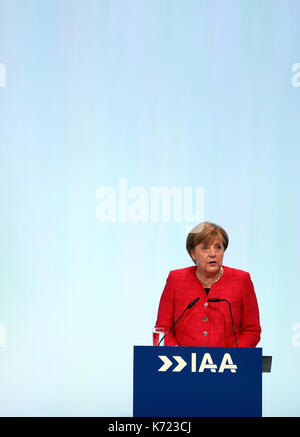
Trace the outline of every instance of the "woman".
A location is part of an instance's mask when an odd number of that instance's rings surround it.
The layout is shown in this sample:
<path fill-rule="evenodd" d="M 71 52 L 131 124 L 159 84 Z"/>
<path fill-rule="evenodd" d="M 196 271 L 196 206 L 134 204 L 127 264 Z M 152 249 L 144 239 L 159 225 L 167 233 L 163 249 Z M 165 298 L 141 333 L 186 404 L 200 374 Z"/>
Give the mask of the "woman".
<path fill-rule="evenodd" d="M 163 328 L 167 332 L 181 315 L 189 303 L 198 297 L 199 299 L 183 316 L 172 330 L 165 337 L 165 345 L 231 347 L 236 346 L 236 340 L 239 347 L 255 347 L 259 341 L 261 331 L 258 306 L 254 288 L 249 273 L 241 270 L 223 266 L 223 255 L 228 246 L 228 234 L 219 226 L 209 222 L 204 222 L 196 226 L 188 235 L 186 243 L 187 250 L 196 265 L 172 271 L 169 275 L 160 301 L 156 326 Z M 208 302 L 208 299 L 226 299 L 230 304 L 232 310 L 233 322 L 231 317 L 229 305 L 226 301 Z M 236 333 L 235 337 L 233 321 Z"/>

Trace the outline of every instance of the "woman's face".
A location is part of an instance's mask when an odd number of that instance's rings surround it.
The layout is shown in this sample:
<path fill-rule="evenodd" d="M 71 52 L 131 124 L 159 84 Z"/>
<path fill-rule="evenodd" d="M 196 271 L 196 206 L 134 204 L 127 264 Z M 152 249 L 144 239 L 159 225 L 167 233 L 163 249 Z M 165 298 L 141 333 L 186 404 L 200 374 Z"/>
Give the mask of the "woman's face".
<path fill-rule="evenodd" d="M 192 252 L 192 256 L 195 261 L 197 261 L 199 271 L 208 275 L 213 275 L 219 272 L 223 262 L 224 249 L 221 237 L 217 236 L 208 244 L 200 243 L 196 246 Z"/>

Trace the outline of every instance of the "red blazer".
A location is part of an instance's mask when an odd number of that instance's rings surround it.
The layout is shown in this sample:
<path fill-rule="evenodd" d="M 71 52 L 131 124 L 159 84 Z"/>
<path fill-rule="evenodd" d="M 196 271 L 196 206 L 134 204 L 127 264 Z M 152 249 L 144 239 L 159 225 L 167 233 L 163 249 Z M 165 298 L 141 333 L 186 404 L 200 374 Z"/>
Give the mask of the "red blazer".
<path fill-rule="evenodd" d="M 165 337 L 165 345 L 196 346 L 235 347 L 235 341 L 232 323 L 228 304 L 224 302 L 208 303 L 206 299 L 215 298 L 227 299 L 231 304 L 234 322 L 236 330 L 238 347 L 255 347 L 260 339 L 261 329 L 259 319 L 259 310 L 253 285 L 249 273 L 244 271 L 223 266 L 223 274 L 219 280 L 213 284 L 207 296 L 202 284 L 197 278 L 195 272 L 196 266 L 185 268 L 171 271 L 169 275 L 161 297 L 156 324 L 157 327 L 164 327 L 166 331 L 171 327 L 175 320 L 179 317 L 190 302 L 199 296 L 199 300 L 192 308 L 187 310 L 174 329 Z"/>

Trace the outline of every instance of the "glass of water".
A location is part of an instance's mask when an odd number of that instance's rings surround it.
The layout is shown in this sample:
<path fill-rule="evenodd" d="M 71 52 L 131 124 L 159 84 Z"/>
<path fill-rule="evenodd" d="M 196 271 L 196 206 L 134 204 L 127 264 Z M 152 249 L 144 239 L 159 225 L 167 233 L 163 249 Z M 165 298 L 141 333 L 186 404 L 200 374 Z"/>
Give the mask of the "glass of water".
<path fill-rule="evenodd" d="M 163 338 L 165 334 L 165 329 L 162 327 L 157 327 L 157 326 L 153 328 L 153 346 L 156 346 L 161 345 L 159 346 L 164 346 L 164 340 Z"/>

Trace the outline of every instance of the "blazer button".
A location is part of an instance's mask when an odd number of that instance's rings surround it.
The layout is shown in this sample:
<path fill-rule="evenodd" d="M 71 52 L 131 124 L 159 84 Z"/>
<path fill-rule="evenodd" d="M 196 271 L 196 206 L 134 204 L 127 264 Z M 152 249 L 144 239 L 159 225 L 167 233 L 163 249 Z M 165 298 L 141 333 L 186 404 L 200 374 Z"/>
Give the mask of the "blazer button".
<path fill-rule="evenodd" d="M 203 333 L 204 336 L 207 336 L 209 334 L 207 333 L 209 332 L 205 331 Z"/>
<path fill-rule="evenodd" d="M 203 321 L 208 321 L 208 317 L 204 316 L 206 317 L 203 317 Z"/>
<path fill-rule="evenodd" d="M 206 301 L 204 304 L 204 307 L 208 307 L 208 303 Z"/>

